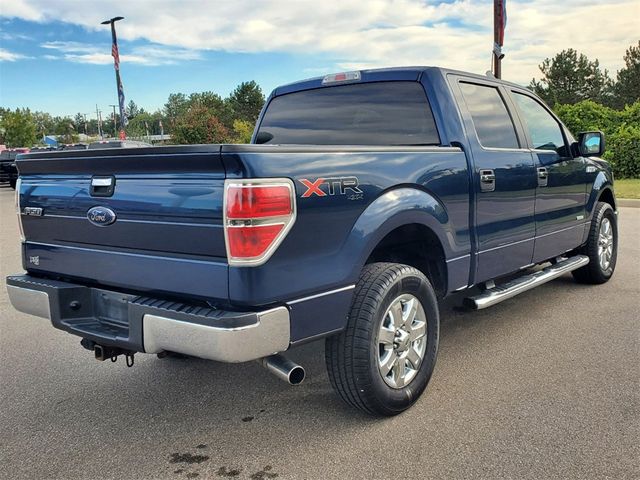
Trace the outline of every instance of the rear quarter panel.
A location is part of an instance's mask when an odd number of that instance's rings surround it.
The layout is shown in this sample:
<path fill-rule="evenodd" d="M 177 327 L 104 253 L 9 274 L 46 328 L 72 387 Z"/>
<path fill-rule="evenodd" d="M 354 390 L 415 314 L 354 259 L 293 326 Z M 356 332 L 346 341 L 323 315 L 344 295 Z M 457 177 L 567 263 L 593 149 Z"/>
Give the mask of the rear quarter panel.
<path fill-rule="evenodd" d="M 241 304 L 266 304 L 283 300 L 290 300 L 355 283 L 365 261 L 379 240 L 396 227 L 409 223 L 422 223 L 432 227 L 440 239 L 447 259 L 468 256 L 470 251 L 469 228 L 469 191 L 466 158 L 461 149 L 437 147 L 362 147 L 293 147 L 257 146 L 223 147 L 223 159 L 228 177 L 260 178 L 285 177 L 292 179 L 296 187 L 297 219 L 294 227 L 269 261 L 258 268 L 229 267 L 229 293 L 231 302 Z M 362 195 L 331 195 L 302 197 L 307 190 L 302 180 L 315 181 L 320 178 L 349 177 L 357 177 Z"/>

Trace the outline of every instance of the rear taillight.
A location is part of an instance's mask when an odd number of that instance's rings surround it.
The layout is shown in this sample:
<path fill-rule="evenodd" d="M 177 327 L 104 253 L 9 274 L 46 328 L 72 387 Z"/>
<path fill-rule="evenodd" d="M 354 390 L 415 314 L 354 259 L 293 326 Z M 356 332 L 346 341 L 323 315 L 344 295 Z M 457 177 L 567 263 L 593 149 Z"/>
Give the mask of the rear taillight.
<path fill-rule="evenodd" d="M 267 261 L 283 240 L 295 221 L 296 214 L 294 188 L 293 183 L 287 179 L 249 179 L 247 180 L 227 180 L 225 184 L 224 205 L 224 224 L 226 248 L 229 264 L 237 266 L 253 266 L 260 265 Z"/>
<path fill-rule="evenodd" d="M 16 183 L 15 194 L 15 204 L 16 212 L 18 220 L 18 225 L 21 241 L 25 243 L 25 239 L 24 232 L 22 222 L 22 210 L 20 204 L 21 179 L 22 178 L 18 178 Z"/>

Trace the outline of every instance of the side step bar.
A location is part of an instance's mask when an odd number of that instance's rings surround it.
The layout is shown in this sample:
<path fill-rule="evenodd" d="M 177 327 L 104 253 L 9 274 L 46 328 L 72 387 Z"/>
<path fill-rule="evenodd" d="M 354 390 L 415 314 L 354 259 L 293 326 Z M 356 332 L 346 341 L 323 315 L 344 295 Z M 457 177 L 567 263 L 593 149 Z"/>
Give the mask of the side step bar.
<path fill-rule="evenodd" d="M 530 274 L 527 274 L 505 283 L 488 289 L 476 296 L 465 298 L 463 302 L 466 307 L 478 310 L 487 308 L 559 277 L 564 274 L 585 266 L 589 263 L 589 257 L 582 255 L 577 255 L 572 257 L 562 260 L 543 269 Z"/>

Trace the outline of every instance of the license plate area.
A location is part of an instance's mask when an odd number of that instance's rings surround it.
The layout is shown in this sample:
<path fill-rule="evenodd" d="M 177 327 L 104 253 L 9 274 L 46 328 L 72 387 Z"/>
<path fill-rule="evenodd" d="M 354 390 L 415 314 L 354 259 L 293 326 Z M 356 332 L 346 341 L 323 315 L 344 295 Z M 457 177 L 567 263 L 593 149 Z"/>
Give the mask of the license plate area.
<path fill-rule="evenodd" d="M 93 314 L 97 321 L 98 321 L 106 327 L 112 327 L 116 329 L 124 329 L 128 330 L 129 324 L 129 317 L 128 308 L 130 301 L 137 297 L 136 296 L 98 289 L 91 289 L 92 296 Z"/>

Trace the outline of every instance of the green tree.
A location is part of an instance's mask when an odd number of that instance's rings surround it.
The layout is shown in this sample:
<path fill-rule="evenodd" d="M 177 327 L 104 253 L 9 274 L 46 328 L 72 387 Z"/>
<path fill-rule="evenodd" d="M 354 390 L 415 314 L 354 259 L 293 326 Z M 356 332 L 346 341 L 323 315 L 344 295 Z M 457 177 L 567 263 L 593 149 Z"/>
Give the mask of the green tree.
<path fill-rule="evenodd" d="M 250 143 L 254 128 L 254 125 L 247 121 L 237 119 L 233 121 L 233 134 L 234 132 L 233 143 L 246 144 Z"/>
<path fill-rule="evenodd" d="M 172 134 L 172 142 L 178 144 L 224 143 L 229 141 L 231 137 L 229 131 L 219 119 L 205 105 L 195 105 L 188 108 L 186 113 L 178 118 L 174 127 Z"/>
<path fill-rule="evenodd" d="M 606 106 L 597 103 L 591 100 L 585 100 L 574 104 L 556 105 L 554 110 L 563 122 L 576 137 L 580 132 L 587 131 L 600 130 L 607 134 L 610 134 L 616 131 L 622 122 L 620 112 Z"/>
<path fill-rule="evenodd" d="M 640 126 L 636 125 L 625 125 L 620 126 L 615 133 L 607 137 L 607 148 L 604 154 L 604 158 L 612 164 L 615 178 L 640 178 Z"/>
<path fill-rule="evenodd" d="M 45 135 L 54 134 L 54 122 L 53 118 L 49 113 L 37 111 L 32 113 L 32 117 L 36 126 L 37 135 L 39 140 L 41 141 Z"/>
<path fill-rule="evenodd" d="M 261 110 L 264 104 L 265 99 L 261 89 L 254 80 L 247 82 L 243 82 L 235 88 L 228 98 L 227 102 L 233 115 L 233 118 L 246 121 L 255 124 Z"/>
<path fill-rule="evenodd" d="M 546 58 L 539 67 L 543 75 L 541 80 L 532 79 L 529 88 L 546 101 L 549 105 L 562 104 L 573 104 L 585 100 L 591 100 L 606 104 L 610 102 L 611 98 L 612 82 L 606 69 L 601 70 L 598 60 L 591 61 L 584 55 L 573 49 L 562 50 L 552 58 Z"/>
<path fill-rule="evenodd" d="M 59 144 L 70 144 L 78 142 L 78 134 L 75 128 L 73 120 L 69 117 L 54 117 L 54 123 L 53 130 Z"/>
<path fill-rule="evenodd" d="M 81 113 L 77 113 L 74 117 L 73 121 L 74 127 L 76 132 L 81 133 L 87 133 L 88 129 L 87 121 L 86 123 L 85 120 L 85 115 Z"/>
<path fill-rule="evenodd" d="M 131 119 L 134 118 L 141 113 L 142 113 L 143 110 L 137 106 L 137 104 L 132 100 L 131 99 L 127 105 L 126 110 L 126 112 L 127 118 Z"/>
<path fill-rule="evenodd" d="M 556 105 L 555 110 L 559 117 L 577 138 L 578 133 L 585 131 L 600 130 L 606 134 L 606 150 L 603 157 L 611 163 L 616 178 L 640 178 L 640 101 L 626 107 L 622 110 L 616 110 L 588 100 L 572 105 Z"/>
<path fill-rule="evenodd" d="M 153 134 L 153 126 L 154 120 L 152 114 L 144 112 L 143 113 L 139 113 L 129 121 L 127 128 L 128 136 L 135 138 L 143 138 L 147 136 Z"/>
<path fill-rule="evenodd" d="M 189 97 L 189 107 L 197 106 L 201 106 L 206 108 L 224 124 L 226 128 L 231 129 L 233 124 L 233 114 L 227 102 L 219 95 L 213 92 L 207 91 L 199 93 L 192 93 Z"/>
<path fill-rule="evenodd" d="M 165 126 L 165 130 L 173 128 L 181 117 L 185 114 L 189 107 L 189 102 L 185 94 L 181 93 L 170 94 L 164 108 L 164 114 L 168 121 Z"/>
<path fill-rule="evenodd" d="M 637 46 L 631 45 L 624 55 L 625 66 L 621 70 L 617 72 L 617 79 L 614 88 L 614 103 L 616 107 L 621 108 L 639 101 L 640 99 L 640 42 L 639 40 Z"/>
<path fill-rule="evenodd" d="M 0 118 L 0 140 L 10 148 L 23 147 L 32 147 L 37 141 L 37 137 L 36 124 L 29 110 L 27 109 L 16 109 L 15 111 L 5 110 Z"/>

